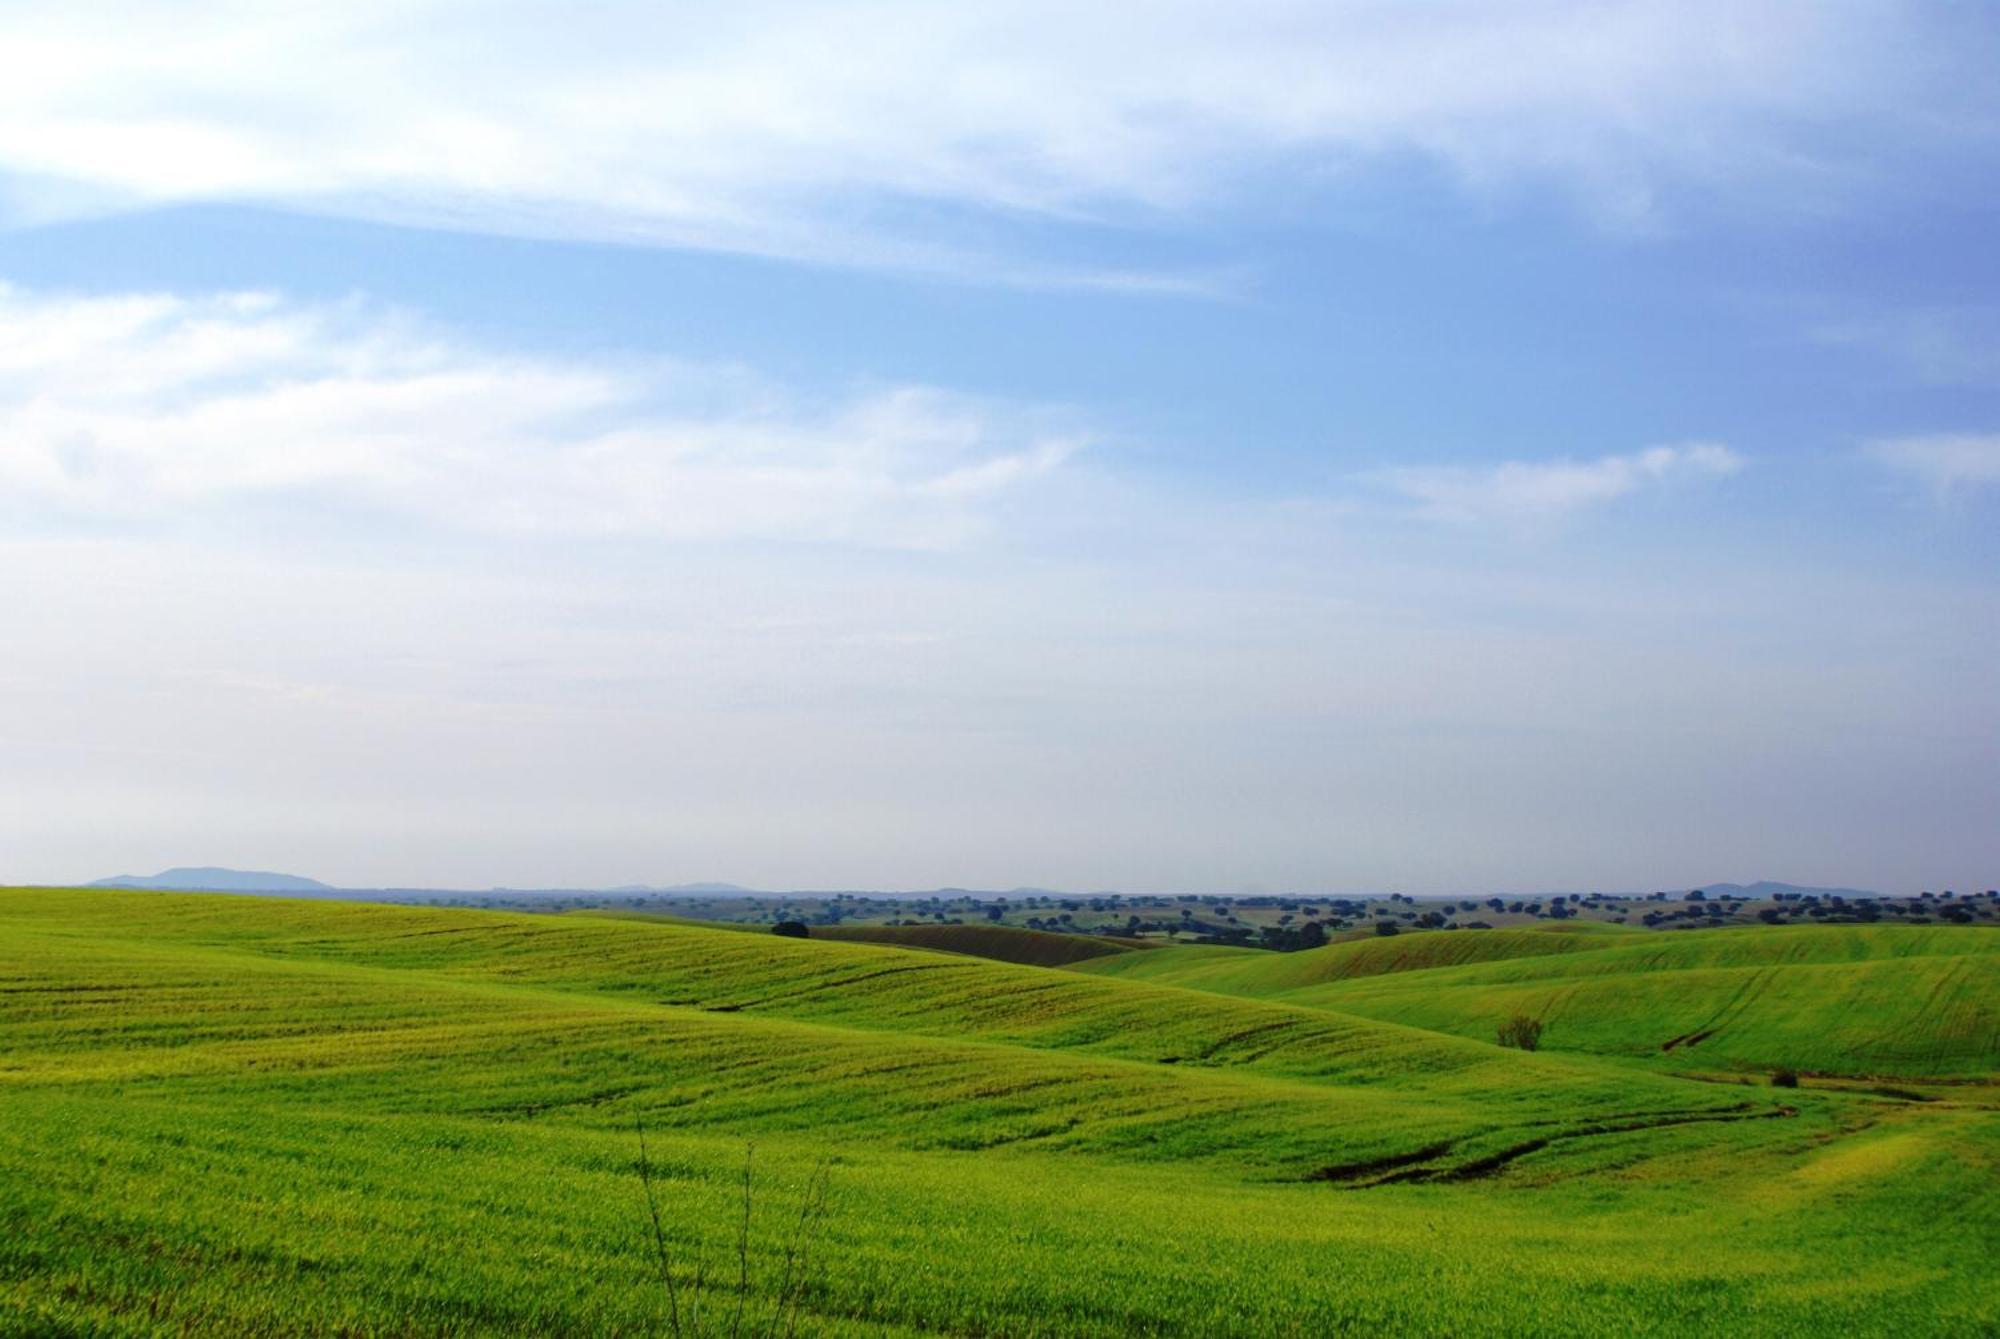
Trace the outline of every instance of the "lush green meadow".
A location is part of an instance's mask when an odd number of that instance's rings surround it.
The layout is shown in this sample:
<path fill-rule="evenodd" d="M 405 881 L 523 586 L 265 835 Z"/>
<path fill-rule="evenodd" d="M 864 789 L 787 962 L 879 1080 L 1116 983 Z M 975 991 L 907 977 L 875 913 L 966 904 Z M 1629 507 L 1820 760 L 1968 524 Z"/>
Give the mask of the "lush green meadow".
<path fill-rule="evenodd" d="M 1989 1332 L 2000 1320 L 1988 1259 L 1997 1238 L 1994 982 L 1985 929 L 1864 927 L 1887 939 L 1840 939 L 1848 927 L 1554 935 L 1591 946 L 1525 954 L 1505 950 L 1506 930 L 1407 937 L 1394 964 L 1371 942 L 1294 954 L 1174 948 L 1104 954 L 1061 970 L 897 944 L 790 939 L 678 923 L 190 895 L 22 890 L 0 894 L 0 1330 L 19 1333 L 595 1333 L 1100 1334 Z M 1753 1069 L 1810 1029 L 1733 1023 L 1692 1048 L 1636 1050 L 1643 1015 L 1702 990 L 1713 1015 L 1741 971 L 1780 973 L 1780 965 L 1811 985 L 1760 986 L 1757 1008 L 1884 1010 L 1879 1037 L 1824 1071 L 1908 1080 L 1928 1102 L 1820 1085 L 1774 1090 Z M 1605 1003 L 1594 1031 L 1553 1015 L 1540 1053 L 1496 1048 L 1482 1011 L 1565 989 Z M 1821 1052 L 1860 1034 L 1858 1020 L 1822 1028 Z M 1417 940 L 1490 938 L 1499 948 L 1421 948 Z M 820 1167 L 828 1190 L 823 1214 L 802 1197 Z"/>
<path fill-rule="evenodd" d="M 1083 964 L 1093 972 L 1341 1011 L 1471 1037 L 1492 1038 L 1503 1019 L 1520 1012 L 1544 1021 L 1543 1047 L 1629 1057 L 1672 1069 L 1710 1067 L 1761 1070 L 1784 1066 L 1826 1075 L 1956 1078 L 1990 1078 L 2000 1046 L 2000 937 L 1979 926 L 1827 925 L 1656 932 L 1580 926 L 1399 935 L 1288 955 L 1210 948 L 1174 948 L 1139 957 Z"/>

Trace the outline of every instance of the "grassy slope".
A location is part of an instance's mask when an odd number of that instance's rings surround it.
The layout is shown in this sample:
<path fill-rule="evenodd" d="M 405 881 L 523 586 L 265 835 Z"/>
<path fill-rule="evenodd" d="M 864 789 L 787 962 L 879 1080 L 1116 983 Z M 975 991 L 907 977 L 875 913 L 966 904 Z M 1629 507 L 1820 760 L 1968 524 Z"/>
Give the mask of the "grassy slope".
<path fill-rule="evenodd" d="M 837 942 L 875 943 L 953 953 L 1024 965 L 1050 967 L 1067 966 L 1099 957 L 1154 948 L 1159 941 L 1069 933 L 1057 933 L 997 924 L 921 924 L 911 925 L 844 924 L 811 927 L 809 938 Z M 611 919 L 726 930 L 750 934 L 771 934 L 770 927 L 762 924 L 700 921 L 659 912 L 616 910 L 591 910 L 566 914 L 583 919 Z"/>
<path fill-rule="evenodd" d="M 1163 951 L 1142 962 L 1086 963 L 1084 970 L 1342 1011 L 1472 1037 L 1491 1037 L 1502 1020 L 1518 1011 L 1544 1020 L 1543 1047 L 1652 1059 L 1677 1066 L 1793 1067 L 1825 1073 L 1950 1078 L 1989 1074 L 2000 1051 L 2000 935 L 1982 927 L 1879 926 L 1739 927 L 1696 933 L 1437 932 L 1349 943 L 1291 956 L 1192 948 Z"/>
<path fill-rule="evenodd" d="M 1759 1323 L 1827 1324 L 1838 1314 L 1902 1329 L 1992 1319 L 1991 1300 L 1950 1266 L 1952 1232 L 1992 1225 L 1990 1114 L 1803 1095 L 1793 1119 L 1665 1122 L 1770 1111 L 1771 1096 L 1626 1072 L 1604 1061 L 1533 1056 L 1288 1006 L 902 950 L 619 922 L 160 894 L 0 895 L 0 1328 L 638 1332 L 655 1322 L 629 1127 L 644 1120 L 664 1170 L 668 1234 L 683 1277 L 701 1241 L 721 1259 L 743 1139 L 756 1137 L 769 1184 L 795 1185 L 814 1157 L 838 1157 L 828 1272 L 808 1294 L 813 1331 L 1317 1333 L 1343 1327 L 1472 1332 Z M 1405 1171 L 1447 1173 L 1544 1140 L 1492 1182 L 1386 1185 L 1360 1192 L 1297 1182 L 1315 1168 L 1423 1152 Z M 778 1206 L 757 1216 L 752 1285 L 768 1296 L 780 1269 Z M 1719 1227 L 1744 1245 L 1720 1259 L 1701 1247 Z"/>
<path fill-rule="evenodd" d="M 1509 1137 L 1516 1121 L 1549 1118 L 1542 1091 L 1562 1091 L 1571 1120 L 1648 1110 L 1722 1110 L 1741 1102 L 1741 1094 L 1695 1090 L 1586 1062 L 1505 1052 L 1490 1046 L 1311 1009 L 880 946 L 793 940 L 659 924 L 319 903 L 158 896 L 31 900 L 3 908 L 23 979 L 89 975 L 102 989 L 67 992 L 45 1048 L 53 1063 L 70 1066 L 70 1032 L 125 1015 L 143 998 L 146 1028 L 118 1053 L 116 1064 L 185 1067 L 221 1048 L 333 1025 L 350 1037 L 362 1021 L 362 1046 L 393 1046 L 410 1026 L 422 1045 L 449 1047 L 439 1066 L 536 1077 L 607 1029 L 665 1050 L 650 1066 L 689 1054 L 692 1077 L 724 1064 L 738 1074 L 759 1060 L 797 1072 L 760 1085 L 781 1106 L 796 1087 L 834 1093 L 838 1067 L 852 1055 L 860 1073 L 883 1072 L 864 1102 L 910 1093 L 916 1106 L 943 1107 L 946 1097 L 919 1084 L 931 1070 L 960 1077 L 976 1091 L 1004 1091 L 1016 1068 L 1035 1108 L 1053 1108 L 1072 1085 L 1105 1089 L 1140 1114 L 1115 1120 L 1120 1130 L 1168 1122 L 1186 1132 L 1185 1109 L 1223 1108 L 1214 1124 L 1241 1133 L 1243 1092 L 1320 1113 L 1262 1121 L 1286 1132 L 1239 1139 L 1269 1158 L 1279 1149 L 1311 1169 L 1300 1130 L 1317 1131 L 1324 1162 L 1340 1162 L 1478 1134 L 1468 1156 Z M 509 1050 L 496 1066 L 464 1054 L 472 1031 L 459 1018 L 491 1024 Z M 513 1033 L 528 1026 L 561 1046 L 516 1056 Z M 542 1106 L 601 1097 L 586 1085 L 575 1097 L 542 1096 Z M 1050 1119 L 1074 1129 L 1084 1117 L 1059 1107 Z M 15 1044 L 25 1049 L 37 1035 L 24 1019 Z M 1416 1105 L 1434 1109 L 1429 1120 L 1410 1121 Z"/>

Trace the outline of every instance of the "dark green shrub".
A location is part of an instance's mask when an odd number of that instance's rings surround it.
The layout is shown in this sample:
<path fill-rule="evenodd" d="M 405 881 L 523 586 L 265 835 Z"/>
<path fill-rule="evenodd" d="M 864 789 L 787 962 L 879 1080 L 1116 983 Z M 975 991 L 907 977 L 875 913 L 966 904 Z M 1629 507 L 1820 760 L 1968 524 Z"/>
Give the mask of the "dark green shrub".
<path fill-rule="evenodd" d="M 771 929 L 772 934 L 788 937 L 805 938 L 810 936 L 809 926 L 802 922 L 790 920 L 775 923 Z"/>
<path fill-rule="evenodd" d="M 1543 1028 L 1542 1022 L 1524 1014 L 1517 1013 L 1502 1024 L 1498 1031 L 1498 1045 L 1529 1051 L 1537 1051 Z"/>

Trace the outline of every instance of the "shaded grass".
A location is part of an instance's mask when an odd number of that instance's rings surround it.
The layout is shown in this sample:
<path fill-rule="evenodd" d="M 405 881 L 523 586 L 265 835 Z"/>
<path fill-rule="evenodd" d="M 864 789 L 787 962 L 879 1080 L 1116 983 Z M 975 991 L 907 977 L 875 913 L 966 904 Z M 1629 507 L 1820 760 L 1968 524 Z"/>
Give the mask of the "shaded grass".
<path fill-rule="evenodd" d="M 1008 926 L 967 924 L 895 926 L 855 925 L 813 927 L 813 938 L 850 942 L 865 942 L 938 950 L 1011 963 L 1048 967 L 1061 966 L 1108 956 L 1153 949 L 1154 941 L 1082 934 L 1056 933 Z"/>

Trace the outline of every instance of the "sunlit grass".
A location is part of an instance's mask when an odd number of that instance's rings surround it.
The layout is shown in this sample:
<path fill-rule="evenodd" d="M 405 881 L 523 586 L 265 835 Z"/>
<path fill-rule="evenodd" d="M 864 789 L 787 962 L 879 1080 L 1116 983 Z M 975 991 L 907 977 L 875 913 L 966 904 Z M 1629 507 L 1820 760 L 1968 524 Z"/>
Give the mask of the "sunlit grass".
<path fill-rule="evenodd" d="M 747 1238 L 750 1333 L 783 1291 L 787 1214 L 815 1166 L 830 1159 L 831 1193 L 810 1277 L 797 1287 L 805 1334 L 1131 1334 L 1818 1332 L 1975 1333 L 1999 1320 L 1975 1243 L 1992 1240 L 2000 1117 L 1971 1103 L 1693 1083 L 1591 1056 L 1533 1055 L 1301 1006 L 899 949 L 636 923 L 228 898 L 0 893 L 0 1328 L 20 1332 L 671 1333 L 638 1170 L 638 1129 L 646 1132 L 678 1294 L 731 1307 L 744 1149 L 754 1142 L 758 1210 Z"/>
<path fill-rule="evenodd" d="M 1815 1073 L 1921 1077 L 1973 1077 L 1990 1074 L 2000 1050 L 2000 935 L 1984 927 L 1849 926 L 1731 928 L 1700 932 L 1561 933 L 1548 930 L 1435 932 L 1355 942 L 1290 956 L 1190 947 L 1080 964 L 1079 970 L 1321 1008 L 1485 1040 L 1514 1013 L 1544 1021 L 1543 1047 L 1651 1060 L 1665 1067 L 1795 1068 Z"/>

